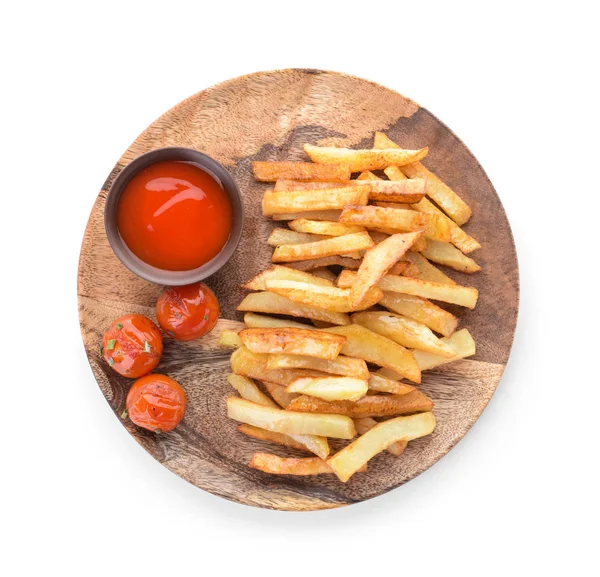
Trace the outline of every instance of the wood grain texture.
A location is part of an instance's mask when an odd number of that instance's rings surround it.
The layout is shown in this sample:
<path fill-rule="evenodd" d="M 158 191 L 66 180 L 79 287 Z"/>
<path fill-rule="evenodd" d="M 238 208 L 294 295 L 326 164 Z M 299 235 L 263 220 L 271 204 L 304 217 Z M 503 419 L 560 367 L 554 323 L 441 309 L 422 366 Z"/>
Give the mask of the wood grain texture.
<path fill-rule="evenodd" d="M 100 359 L 99 344 L 112 319 L 122 314 L 136 312 L 155 318 L 155 301 L 162 288 L 136 277 L 121 264 L 111 250 L 104 231 L 103 210 L 107 191 L 121 169 L 140 154 L 164 146 L 188 146 L 209 154 L 227 166 L 244 194 L 246 221 L 241 245 L 227 266 L 207 281 L 220 300 L 222 316 L 214 333 L 198 342 L 182 343 L 165 338 L 165 352 L 157 370 L 179 381 L 188 395 L 188 410 L 182 423 L 173 433 L 158 435 L 123 423 L 136 440 L 166 467 L 198 487 L 240 503 L 282 510 L 310 510 L 338 507 L 371 498 L 407 482 L 436 462 L 460 440 L 480 415 L 495 390 L 509 356 L 518 310 L 518 267 L 510 227 L 500 201 L 484 171 L 463 143 L 439 120 L 409 99 L 371 82 L 341 74 L 312 70 L 284 70 L 254 74 L 234 79 L 193 95 L 154 122 L 126 151 L 105 182 L 93 208 L 82 243 L 78 281 L 80 323 L 87 356 L 102 392 L 117 416 L 121 414 L 131 381 L 116 374 Z M 465 227 L 484 247 L 471 255 L 484 269 L 473 276 L 445 270 L 454 280 L 480 289 L 478 308 L 472 311 L 446 306 L 461 317 L 461 327 L 468 327 L 477 342 L 477 356 L 424 373 L 421 389 L 434 400 L 438 425 L 433 435 L 411 442 L 400 459 L 385 452 L 369 463 L 369 472 L 344 484 L 329 476 L 297 479 L 271 476 L 246 467 L 253 452 L 268 450 L 284 456 L 295 451 L 271 446 L 237 432 L 235 423 L 226 418 L 225 399 L 234 392 L 226 381 L 230 353 L 215 346 L 220 329 L 241 327 L 242 316 L 234 309 L 246 293 L 239 285 L 268 266 L 272 250 L 265 241 L 275 225 L 261 215 L 261 196 L 268 185 L 255 182 L 250 169 L 252 160 L 307 160 L 301 146 L 304 142 L 362 148 L 371 146 L 374 132 L 379 129 L 406 148 L 429 146 L 430 154 L 423 162 L 467 201 L 475 214 Z"/>

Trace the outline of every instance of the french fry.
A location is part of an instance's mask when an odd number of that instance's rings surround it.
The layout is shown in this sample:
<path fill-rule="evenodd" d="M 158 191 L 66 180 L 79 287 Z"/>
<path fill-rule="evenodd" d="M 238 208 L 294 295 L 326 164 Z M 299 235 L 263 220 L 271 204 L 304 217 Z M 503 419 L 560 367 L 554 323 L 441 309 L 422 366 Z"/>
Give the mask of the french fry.
<path fill-rule="evenodd" d="M 409 179 L 400 169 L 398 166 L 390 166 L 386 168 L 385 167 L 384 172 L 390 181 L 401 181 Z"/>
<path fill-rule="evenodd" d="M 309 283 L 321 286 L 334 286 L 333 282 L 322 277 L 292 268 L 278 265 L 275 265 L 259 274 L 241 286 L 247 289 L 260 291 L 266 289 L 265 281 L 268 279 L 275 280 L 292 280 Z"/>
<path fill-rule="evenodd" d="M 423 230 L 423 234 L 426 238 L 443 241 L 450 241 L 451 237 L 451 227 L 449 223 L 452 222 L 444 215 L 433 214 L 424 212 L 425 220 L 425 226 Z M 406 205 L 393 202 L 374 202 L 375 206 L 382 208 L 388 208 L 406 210 Z M 414 210 L 413 205 L 409 205 L 408 210 Z M 413 182 L 410 180 L 406 180 L 405 182 Z"/>
<path fill-rule="evenodd" d="M 306 181 L 306 180 L 347 182 L 350 178 L 350 170 L 349 166 L 337 163 L 333 164 L 315 164 L 307 162 L 273 162 L 253 161 L 252 168 L 255 179 L 262 182 L 273 182 L 279 179 L 292 179 Z"/>
<path fill-rule="evenodd" d="M 333 286 L 337 277 L 331 270 L 326 267 L 319 267 L 312 270 L 311 274 L 318 277 L 328 280 Z"/>
<path fill-rule="evenodd" d="M 314 220 L 324 220 L 333 221 L 338 220 L 342 210 L 312 210 L 310 211 L 281 213 L 271 216 L 272 220 L 277 221 L 288 221 L 303 218 Z"/>
<path fill-rule="evenodd" d="M 427 182 L 427 193 L 459 226 L 467 222 L 471 216 L 472 212 L 468 205 L 449 187 L 444 183 L 434 174 L 426 168 L 419 161 L 411 164 L 402 165 L 402 172 L 410 178 L 424 178 Z M 402 150 L 399 146 L 382 133 L 376 132 L 374 140 L 374 147 L 387 150 L 392 149 Z M 399 166 L 399 163 L 392 162 L 388 164 Z"/>
<path fill-rule="evenodd" d="M 289 222 L 288 226 L 293 230 L 298 232 L 315 234 L 327 236 L 341 236 L 353 233 L 361 232 L 365 230 L 362 226 L 346 225 L 339 222 L 327 221 L 316 221 L 304 219 L 298 219 L 293 221 Z"/>
<path fill-rule="evenodd" d="M 360 232 L 342 236 L 327 238 L 329 239 L 304 244 L 294 245 L 281 245 L 276 248 L 273 255 L 273 262 L 290 262 L 306 260 L 336 255 L 341 255 L 370 248 L 374 244 L 371 238 L 367 232 Z"/>
<path fill-rule="evenodd" d="M 353 442 L 328 459 L 327 462 L 342 482 L 346 482 L 360 467 L 364 465 L 373 457 L 398 441 L 410 441 L 430 434 L 435 430 L 436 422 L 432 412 L 403 417 L 399 417 L 380 423 L 368 431 Z"/>
<path fill-rule="evenodd" d="M 434 403 L 423 393 L 416 389 L 408 393 L 400 395 L 367 395 L 356 401 L 327 401 L 306 395 L 302 395 L 292 400 L 288 406 L 288 410 L 300 412 L 336 414 L 345 415 L 353 418 L 372 417 L 383 417 L 397 415 L 411 414 L 420 412 L 431 411 Z"/>
<path fill-rule="evenodd" d="M 339 335 L 330 334 L 315 330 L 294 328 L 248 328 L 241 331 L 239 335 L 246 347 L 253 353 L 266 354 L 276 354 L 281 353 L 311 356 L 323 359 L 334 360 L 339 354 L 346 338 Z"/>
<path fill-rule="evenodd" d="M 429 352 L 419 351 L 414 351 L 414 356 L 422 370 L 432 369 L 438 366 L 474 355 L 476 352 L 476 347 L 475 342 L 467 329 L 462 329 L 456 332 L 451 336 L 441 340 L 453 350 L 454 356 L 450 358 L 443 357 Z"/>
<path fill-rule="evenodd" d="M 422 253 L 426 258 L 432 261 L 449 267 L 460 272 L 471 273 L 478 272 L 481 268 L 474 260 L 464 254 L 452 244 L 435 240 L 430 240 L 427 245 L 426 249 Z"/>
<path fill-rule="evenodd" d="M 294 302 L 273 292 L 264 291 L 266 292 L 251 293 L 246 296 L 237 308 L 238 311 L 243 311 L 285 315 L 319 320 L 337 325 L 346 325 L 350 323 L 348 315 Z"/>
<path fill-rule="evenodd" d="M 353 323 L 361 325 L 390 339 L 407 348 L 427 351 L 451 359 L 454 355 L 454 351 L 434 334 L 426 325 L 400 315 L 383 311 L 355 313 L 350 317 Z"/>
<path fill-rule="evenodd" d="M 369 378 L 369 372 L 366 364 L 364 360 L 339 355 L 335 360 L 325 360 L 314 357 L 300 355 L 282 354 L 270 355 L 267 364 L 268 369 L 305 369 L 319 371 L 324 373 L 352 377 L 365 380 Z"/>
<path fill-rule="evenodd" d="M 368 386 L 369 390 L 394 394 L 399 395 L 406 394 L 416 389 L 414 386 L 401 382 L 396 379 L 391 379 L 377 373 L 370 373 L 368 381 Z"/>
<path fill-rule="evenodd" d="M 264 394 L 250 378 L 233 373 L 229 373 L 227 377 L 228 382 L 240 395 L 243 398 L 258 404 L 266 406 L 276 407 L 276 405 L 268 396 Z"/>
<path fill-rule="evenodd" d="M 351 181 L 354 182 L 360 182 L 369 187 L 369 200 L 374 201 L 381 201 L 395 203 L 416 203 L 424 197 L 426 192 L 426 184 L 424 179 L 407 179 L 403 181 L 377 180 L 373 180 Z"/>
<path fill-rule="evenodd" d="M 277 192 L 287 192 L 299 190 L 317 190 L 340 187 L 352 185 L 352 181 L 344 182 L 334 182 L 330 181 L 326 182 L 322 181 L 304 181 L 289 179 L 278 179 L 275 184 L 274 191 Z"/>
<path fill-rule="evenodd" d="M 290 263 L 286 266 L 296 268 L 299 270 L 312 271 L 317 268 L 332 266 L 340 266 L 347 269 L 356 270 L 360 267 L 360 261 L 351 258 L 334 255 L 335 256 L 323 257 Z"/>
<path fill-rule="evenodd" d="M 367 381 L 351 377 L 341 376 L 327 376 L 325 377 L 306 377 L 297 379 L 290 384 L 286 389 L 287 392 L 304 394 L 330 401 L 339 400 L 346 400 L 355 401 L 361 398 L 367 393 L 368 389 Z"/>
<path fill-rule="evenodd" d="M 357 434 L 352 419 L 343 415 L 327 414 L 312 414 L 300 413 L 263 406 L 237 397 L 228 397 L 227 402 L 228 417 L 234 420 L 268 430 L 291 435 L 310 435 L 346 439 L 351 439 Z"/>
<path fill-rule="evenodd" d="M 267 244 L 274 247 L 281 245 L 292 245 L 309 243 L 327 239 L 328 237 L 320 235 L 315 235 L 306 233 L 302 233 L 283 228 L 275 228 L 268 237 Z"/>
<path fill-rule="evenodd" d="M 328 189 L 285 191 L 281 192 L 266 191 L 263 197 L 262 206 L 262 211 L 265 216 L 290 212 L 299 212 L 311 210 L 323 210 L 340 209 L 347 205 L 367 205 L 369 198 L 369 191 L 367 187 L 354 185 L 356 186 L 337 187 Z"/>
<path fill-rule="evenodd" d="M 408 250 L 420 236 L 420 232 L 413 233 L 397 234 L 391 236 L 367 251 L 357 272 L 355 281 L 350 290 L 350 303 L 352 308 L 356 310 L 359 306 L 371 288 L 375 286 L 378 282 L 390 269 L 395 263 L 403 257 Z"/>
<path fill-rule="evenodd" d="M 328 464 L 323 460 L 319 458 L 283 458 L 272 454 L 264 453 L 254 453 L 248 466 L 266 473 L 280 475 L 307 476 L 326 474 L 334 474 L 334 472 Z M 358 472 L 366 472 L 366 465 L 356 471 Z"/>
<path fill-rule="evenodd" d="M 426 215 L 417 211 L 398 209 L 386 208 L 370 205 L 368 206 L 347 206 L 343 209 L 339 219 L 342 223 L 358 225 L 368 228 L 383 229 L 392 233 L 406 231 L 424 231 L 427 221 Z"/>
<path fill-rule="evenodd" d="M 473 287 L 469 287 L 456 284 L 451 285 L 394 275 L 388 274 L 381 279 L 378 284 L 381 289 L 386 292 L 394 292 L 413 295 L 458 305 L 473 309 L 476 304 L 478 296 L 478 291 Z M 352 286 L 356 278 L 356 273 L 353 271 L 344 270 L 338 278 L 337 285 L 342 288 Z"/>
<path fill-rule="evenodd" d="M 232 371 L 236 374 L 263 381 L 266 381 L 283 386 L 287 386 L 292 383 L 295 379 L 307 376 L 326 376 L 316 371 L 301 370 L 271 369 L 267 369 L 268 355 L 266 354 L 253 353 L 245 347 L 241 347 L 233 353 L 230 360 Z"/>
<path fill-rule="evenodd" d="M 420 278 L 421 274 L 420 270 L 413 262 L 409 262 L 402 272 L 398 273 L 394 270 L 395 266 L 390 269 L 389 274 L 401 274 L 404 276 L 414 278 Z M 423 240 L 422 238 L 417 241 Z"/>
<path fill-rule="evenodd" d="M 381 178 L 370 171 L 364 171 L 362 172 L 361 172 L 357 179 L 358 180 L 372 180 L 370 181 L 382 180 Z"/>
<path fill-rule="evenodd" d="M 263 381 L 263 384 L 275 402 L 282 408 L 286 409 L 292 401 L 300 395 L 293 393 L 288 393 L 284 387 L 267 381 Z"/>
<path fill-rule="evenodd" d="M 378 303 L 391 311 L 405 316 L 423 324 L 432 330 L 447 337 L 451 336 L 455 331 L 458 325 L 458 318 L 447 311 L 425 299 L 420 297 L 406 294 L 387 292 L 384 291 L 384 298 Z"/>
<path fill-rule="evenodd" d="M 393 369 L 403 376 L 416 383 L 421 383 L 421 373 L 412 353 L 400 345 L 362 326 L 353 324 L 346 327 L 334 327 L 323 330 L 348 337 L 342 348 L 341 354 L 352 357 L 364 359 L 366 362 Z"/>
<path fill-rule="evenodd" d="M 411 263 L 410 263 L 406 261 L 401 261 L 396 263 L 388 270 L 389 274 L 404 274 Z M 405 276 L 409 276 L 411 275 L 407 275 Z M 418 274 L 418 269 L 417 272 Z"/>
<path fill-rule="evenodd" d="M 368 291 L 364 298 L 356 308 L 350 303 L 350 290 L 331 287 L 320 286 L 295 281 L 273 280 L 266 280 L 266 286 L 267 290 L 282 296 L 294 302 L 313 307 L 318 307 L 329 311 L 341 313 L 369 308 L 378 302 L 384 295 L 378 287 L 374 287 Z"/>
<path fill-rule="evenodd" d="M 313 162 L 321 164 L 333 164 L 338 163 L 349 164 L 351 173 L 369 170 L 382 169 L 390 165 L 396 165 L 401 166 L 410 163 L 416 162 L 422 159 L 427 155 L 428 151 L 427 147 L 418 150 L 386 149 L 379 150 L 369 149 L 357 150 L 345 148 L 327 147 L 321 147 L 305 144 L 304 149 Z"/>
<path fill-rule="evenodd" d="M 421 254 L 417 252 L 409 252 L 406 258 L 418 268 L 420 274 L 418 278 L 422 280 L 431 281 L 446 284 L 456 284 L 454 280 L 453 280 L 433 265 Z"/>
<path fill-rule="evenodd" d="M 224 329 L 220 334 L 218 342 L 218 346 L 224 348 L 238 348 L 243 345 L 242 341 L 238 334 L 234 331 L 229 329 Z"/>
<path fill-rule="evenodd" d="M 296 449 L 306 451 L 307 449 L 302 443 L 295 441 L 293 437 L 284 434 L 266 430 L 246 424 L 240 424 L 237 428 L 239 432 L 241 432 L 246 435 L 259 440 L 270 442 Z"/>
<path fill-rule="evenodd" d="M 248 328 L 270 328 L 293 327 L 303 329 L 310 328 L 310 325 L 305 324 L 293 321 L 287 319 L 283 319 L 261 315 L 250 312 L 244 314 L 244 322 Z"/>
<path fill-rule="evenodd" d="M 373 419 L 369 417 L 364 417 L 366 418 L 354 419 L 355 426 L 359 435 L 363 435 L 379 423 Z M 406 447 L 408 442 L 404 440 L 396 442 L 389 446 L 386 450 L 390 453 L 395 456 L 400 456 L 404 451 Z"/>

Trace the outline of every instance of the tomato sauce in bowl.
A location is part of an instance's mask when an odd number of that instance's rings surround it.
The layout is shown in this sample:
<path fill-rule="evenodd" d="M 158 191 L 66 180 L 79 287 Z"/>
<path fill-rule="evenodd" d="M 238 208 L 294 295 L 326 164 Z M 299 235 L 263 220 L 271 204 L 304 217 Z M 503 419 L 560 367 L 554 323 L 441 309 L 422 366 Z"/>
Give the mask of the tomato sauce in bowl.
<path fill-rule="evenodd" d="M 171 271 L 186 271 L 195 269 L 210 261 L 223 249 L 230 235 L 232 227 L 232 208 L 230 198 L 220 182 L 208 172 L 190 162 L 172 161 L 164 161 L 151 164 L 134 175 L 122 191 L 118 204 L 116 217 L 118 230 L 127 247 L 142 261 L 159 269 Z"/>

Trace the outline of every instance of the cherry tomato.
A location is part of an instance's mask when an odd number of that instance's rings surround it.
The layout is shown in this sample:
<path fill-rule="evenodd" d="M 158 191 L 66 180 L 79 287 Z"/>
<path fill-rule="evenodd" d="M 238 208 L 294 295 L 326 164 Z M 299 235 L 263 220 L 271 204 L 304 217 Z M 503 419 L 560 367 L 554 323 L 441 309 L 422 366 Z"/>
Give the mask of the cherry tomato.
<path fill-rule="evenodd" d="M 186 394 L 178 383 L 165 375 L 157 374 L 151 374 L 138 379 L 132 386 L 127 396 L 126 405 L 128 416 L 138 426 L 156 432 L 164 432 L 173 430 L 183 418 L 186 407 Z"/>
<path fill-rule="evenodd" d="M 212 290 L 202 283 L 196 283 L 190 285 L 166 288 L 160 296 L 157 302 L 157 315 L 158 323 L 165 332 L 177 340 L 186 341 L 197 339 L 211 331 L 219 317 L 219 306 L 218 301 Z"/>
<path fill-rule="evenodd" d="M 102 343 L 102 355 L 111 367 L 120 375 L 131 378 L 138 378 L 151 372 L 158 364 L 163 351 L 162 336 L 159 329 L 151 320 L 144 316 L 136 314 L 129 314 L 116 319 L 104 335 Z"/>

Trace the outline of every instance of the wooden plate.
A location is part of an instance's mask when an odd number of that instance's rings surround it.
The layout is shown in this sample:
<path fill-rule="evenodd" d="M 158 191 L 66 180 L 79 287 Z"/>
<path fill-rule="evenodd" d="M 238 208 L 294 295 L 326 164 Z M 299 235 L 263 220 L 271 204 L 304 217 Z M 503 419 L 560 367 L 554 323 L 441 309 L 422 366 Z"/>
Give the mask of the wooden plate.
<path fill-rule="evenodd" d="M 120 377 L 102 361 L 98 351 L 102 335 L 114 318 L 125 313 L 140 313 L 155 319 L 155 302 L 162 288 L 138 278 L 122 266 L 110 248 L 104 231 L 103 214 L 105 198 L 114 178 L 127 163 L 146 151 L 165 146 L 186 146 L 205 152 L 227 166 L 245 195 L 246 223 L 241 245 L 229 264 L 206 283 L 218 294 L 223 318 L 210 336 L 188 344 L 165 339 L 165 353 L 157 370 L 179 381 L 188 394 L 188 410 L 182 423 L 173 433 L 156 435 L 124 422 L 126 428 L 146 450 L 169 469 L 200 488 L 243 504 L 283 510 L 313 510 L 342 506 L 375 497 L 410 480 L 435 463 L 461 439 L 483 411 L 498 384 L 510 352 L 518 309 L 518 272 L 515 248 L 507 218 L 497 195 L 480 165 L 462 142 L 434 116 L 404 96 L 369 81 L 342 74 L 313 70 L 283 70 L 253 74 L 233 79 L 203 91 L 180 103 L 153 123 L 125 152 L 104 183 L 92 210 L 83 241 L 79 265 L 78 294 L 81 330 L 88 358 L 102 392 L 117 416 L 121 415 L 131 380 Z M 473 217 L 465 227 L 484 247 L 472 255 L 484 268 L 474 276 L 449 272 L 455 280 L 479 288 L 481 298 L 475 311 L 452 310 L 461 316 L 461 327 L 468 327 L 477 342 L 477 355 L 424 374 L 422 390 L 434 399 L 438 426 L 433 435 L 411 442 L 400 459 L 385 453 L 372 460 L 367 474 L 355 475 L 346 485 L 331 477 L 298 478 L 270 476 L 246 467 L 253 452 L 272 448 L 236 432 L 236 424 L 226 418 L 225 398 L 233 393 L 226 381 L 229 354 L 215 346 L 221 328 L 238 327 L 242 317 L 235 309 L 245 294 L 239 285 L 270 264 L 271 251 L 265 241 L 274 225 L 261 215 L 261 198 L 265 186 L 255 182 L 250 171 L 252 160 L 306 160 L 301 145 L 306 142 L 363 148 L 372 146 L 373 133 L 379 129 L 409 149 L 429 145 L 431 151 L 424 162 L 463 197 L 473 209 Z"/>

